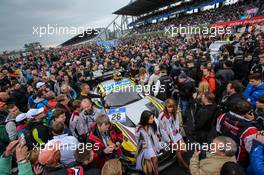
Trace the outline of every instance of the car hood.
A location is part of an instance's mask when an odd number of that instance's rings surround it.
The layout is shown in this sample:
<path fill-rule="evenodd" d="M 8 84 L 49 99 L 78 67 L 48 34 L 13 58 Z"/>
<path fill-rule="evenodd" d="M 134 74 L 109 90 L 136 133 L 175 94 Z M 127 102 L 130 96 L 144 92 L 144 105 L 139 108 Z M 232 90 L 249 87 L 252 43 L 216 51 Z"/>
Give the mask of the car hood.
<path fill-rule="evenodd" d="M 141 115 L 144 110 L 151 110 L 145 105 L 151 102 L 148 98 L 145 97 L 140 100 L 134 103 L 132 103 L 128 105 L 125 106 L 126 109 L 126 113 L 129 119 L 136 125 L 139 123 Z"/>

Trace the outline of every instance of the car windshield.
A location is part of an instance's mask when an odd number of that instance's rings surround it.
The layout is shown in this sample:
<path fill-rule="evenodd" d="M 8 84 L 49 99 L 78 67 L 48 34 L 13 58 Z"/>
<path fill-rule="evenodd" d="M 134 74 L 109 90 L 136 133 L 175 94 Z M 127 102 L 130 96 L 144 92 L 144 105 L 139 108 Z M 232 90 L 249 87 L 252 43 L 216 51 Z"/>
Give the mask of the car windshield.
<path fill-rule="evenodd" d="M 110 94 L 105 97 L 105 102 L 108 107 L 121 107 L 132 103 L 137 101 L 141 99 L 141 97 L 137 92 L 131 91 L 120 91 L 118 92 L 114 92 Z"/>

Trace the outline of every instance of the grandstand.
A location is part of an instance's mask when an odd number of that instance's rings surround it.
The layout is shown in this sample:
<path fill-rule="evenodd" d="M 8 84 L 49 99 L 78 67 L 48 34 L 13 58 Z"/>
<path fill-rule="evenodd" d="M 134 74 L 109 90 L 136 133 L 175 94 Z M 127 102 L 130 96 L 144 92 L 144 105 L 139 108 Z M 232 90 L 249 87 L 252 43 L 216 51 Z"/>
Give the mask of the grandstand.
<path fill-rule="evenodd" d="M 79 34 L 66 41 L 59 46 L 67 46 L 76 44 L 86 41 L 88 41 L 94 38 L 98 35 L 99 31 L 95 30 L 92 30 L 92 31 L 88 33 L 89 32 L 85 32 L 81 34 Z"/>
<path fill-rule="evenodd" d="M 179 25 L 186 26 L 188 25 L 193 26 L 205 26 L 212 25 L 219 22 L 223 22 L 237 20 L 245 18 L 253 17 L 257 15 L 261 15 L 263 10 L 263 4 L 259 1 L 246 0 L 242 1 L 236 0 L 134 0 L 127 5 L 113 12 L 113 14 L 117 15 L 115 19 L 111 21 L 109 25 L 102 29 L 97 34 L 94 30 L 91 34 L 84 33 L 84 37 L 80 37 L 80 34 L 61 44 L 61 46 L 67 46 L 86 42 L 92 40 L 101 41 L 117 39 L 133 33 L 141 33 L 161 31 L 166 27 Z M 248 11 L 255 13 L 247 14 Z"/>
<path fill-rule="evenodd" d="M 246 0 L 242 1 L 234 0 L 201 0 L 197 1 L 191 0 L 176 0 L 172 1 L 148 0 L 137 0 L 114 12 L 114 14 L 121 15 L 134 16 L 135 20 L 127 25 L 138 33 L 142 33 L 151 31 L 155 31 L 164 29 L 164 27 L 177 24 L 188 25 L 200 25 L 204 23 L 208 24 L 212 24 L 217 22 L 224 21 L 238 20 L 242 16 L 247 16 L 246 11 L 249 7 L 252 9 L 256 8 L 261 10 L 261 2 L 259 1 Z M 252 18 L 256 13 L 254 14 L 250 14 Z"/>

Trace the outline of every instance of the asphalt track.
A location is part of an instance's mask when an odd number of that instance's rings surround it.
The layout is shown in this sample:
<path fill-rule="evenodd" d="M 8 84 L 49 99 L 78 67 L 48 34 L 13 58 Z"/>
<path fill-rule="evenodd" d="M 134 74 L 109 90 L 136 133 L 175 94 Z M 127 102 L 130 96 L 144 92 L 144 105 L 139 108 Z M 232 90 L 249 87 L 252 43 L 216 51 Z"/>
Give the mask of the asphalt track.
<path fill-rule="evenodd" d="M 174 162 L 176 163 L 172 165 L 161 172 L 160 175 L 190 175 L 192 174 L 188 173 L 178 166 L 176 162 Z"/>

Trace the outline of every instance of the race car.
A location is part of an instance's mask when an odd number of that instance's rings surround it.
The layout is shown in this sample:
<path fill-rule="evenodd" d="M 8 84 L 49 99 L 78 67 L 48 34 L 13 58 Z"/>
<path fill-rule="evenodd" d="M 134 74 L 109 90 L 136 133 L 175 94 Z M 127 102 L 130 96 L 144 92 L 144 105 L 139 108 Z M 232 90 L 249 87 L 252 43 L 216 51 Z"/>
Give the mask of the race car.
<path fill-rule="evenodd" d="M 105 81 L 101 83 L 93 90 L 97 93 L 105 94 L 104 101 L 99 103 L 103 103 L 104 109 L 107 114 L 112 122 L 121 130 L 125 137 L 125 138 L 122 144 L 122 148 L 124 156 L 129 160 L 126 162 L 131 170 L 135 169 L 136 159 L 138 153 L 137 146 L 135 138 L 135 130 L 136 126 L 139 122 L 141 114 L 144 110 L 148 110 L 153 112 L 158 118 L 160 112 L 164 109 L 163 102 L 151 96 L 144 96 L 143 93 L 137 91 L 135 83 L 131 80 L 127 78 L 123 78 L 119 81 L 111 80 Z M 168 148 L 170 147 L 164 142 L 160 142 L 162 149 L 158 156 L 159 164 L 159 169 L 160 171 L 164 169 L 170 165 L 175 161 L 175 155 L 171 154 L 171 152 Z M 155 121 L 157 122 L 157 117 Z"/>

